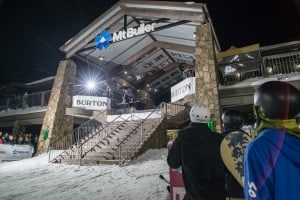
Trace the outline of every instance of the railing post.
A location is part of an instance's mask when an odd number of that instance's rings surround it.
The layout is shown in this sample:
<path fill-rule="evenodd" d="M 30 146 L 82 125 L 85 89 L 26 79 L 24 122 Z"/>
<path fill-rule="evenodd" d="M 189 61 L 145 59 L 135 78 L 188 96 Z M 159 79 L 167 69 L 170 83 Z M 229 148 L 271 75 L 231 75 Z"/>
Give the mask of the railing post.
<path fill-rule="evenodd" d="M 162 118 L 167 115 L 166 114 L 165 112 L 167 111 L 165 111 L 166 103 L 164 102 L 162 102 L 161 105 L 160 109 L 161 111 L 161 118 Z"/>
<path fill-rule="evenodd" d="M 77 129 L 77 134 L 76 132 L 77 136 L 77 144 L 81 144 L 80 143 L 80 141 L 82 137 L 80 136 L 82 135 L 81 132 L 81 128 Z M 79 145 L 77 145 L 77 146 L 78 146 Z"/>
<path fill-rule="evenodd" d="M 141 132 L 142 142 L 144 138 L 143 135 L 143 122 L 141 125 Z"/>
<path fill-rule="evenodd" d="M 118 146 L 119 162 L 119 165 L 121 165 L 121 145 Z"/>
<path fill-rule="evenodd" d="M 41 104 L 40 105 L 41 107 L 44 106 L 45 100 L 45 92 L 42 92 L 41 95 Z"/>
<path fill-rule="evenodd" d="M 82 144 L 80 147 L 80 167 L 82 164 Z"/>
<path fill-rule="evenodd" d="M 265 58 L 261 58 L 260 64 L 260 68 L 262 76 L 264 77 L 268 77 L 268 75 L 265 71 L 266 63 L 265 62 Z"/>
<path fill-rule="evenodd" d="M 166 109 L 165 107 L 166 113 L 166 117 L 168 117 L 168 108 L 170 104 L 166 104 Z"/>
<path fill-rule="evenodd" d="M 49 152 L 48 158 L 48 162 L 50 162 L 50 160 L 51 148 L 50 148 L 48 152 Z"/>
<path fill-rule="evenodd" d="M 6 104 L 5 110 L 7 111 L 9 107 L 10 102 L 10 98 L 8 98 Z"/>

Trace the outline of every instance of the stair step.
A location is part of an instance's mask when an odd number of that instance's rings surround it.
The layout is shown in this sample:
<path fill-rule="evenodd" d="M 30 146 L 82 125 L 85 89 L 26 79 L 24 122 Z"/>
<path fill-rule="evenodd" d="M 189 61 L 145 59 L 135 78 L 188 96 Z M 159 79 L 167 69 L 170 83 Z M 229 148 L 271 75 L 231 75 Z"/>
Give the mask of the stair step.
<path fill-rule="evenodd" d="M 126 140 L 126 142 L 122 145 L 121 152 L 122 158 L 126 157 L 128 153 L 131 153 L 129 158 L 137 156 L 137 154 L 140 150 L 140 144 L 138 144 L 141 140 L 141 128 L 137 126 L 139 126 L 140 121 L 135 121 L 116 123 L 112 125 L 106 127 L 101 130 L 101 133 L 92 134 L 82 139 L 90 139 L 86 143 L 82 144 L 73 145 L 72 148 L 62 154 L 53 161 L 55 163 L 79 164 L 81 160 L 81 164 L 85 165 L 110 164 L 117 164 L 119 163 L 118 159 L 119 155 L 117 144 L 121 141 Z M 149 120 L 149 124 L 144 124 L 143 127 L 144 134 L 143 139 L 147 140 L 153 132 L 154 130 L 158 131 L 160 126 L 161 120 Z M 138 146 L 132 153 L 133 147 L 126 146 L 127 141 L 130 141 L 130 143 L 137 144 Z M 81 159 L 80 157 L 80 149 L 81 147 L 84 157 Z M 104 139 L 102 135 L 106 136 Z"/>

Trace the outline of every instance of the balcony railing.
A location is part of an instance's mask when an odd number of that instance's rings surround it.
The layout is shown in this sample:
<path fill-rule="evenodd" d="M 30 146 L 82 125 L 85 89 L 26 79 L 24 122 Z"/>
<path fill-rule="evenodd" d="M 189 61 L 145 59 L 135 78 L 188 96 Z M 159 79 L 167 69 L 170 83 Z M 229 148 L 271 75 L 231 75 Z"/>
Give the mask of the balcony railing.
<path fill-rule="evenodd" d="M 288 74 L 298 72 L 300 72 L 300 51 L 296 51 L 298 52 L 293 52 L 273 55 L 269 56 L 265 56 L 261 58 L 246 60 L 248 61 L 241 61 L 226 63 L 219 64 L 217 65 L 219 72 L 219 80 L 222 85 L 233 85 L 237 83 L 250 78 L 261 77 L 266 77 L 278 74 Z"/>
<path fill-rule="evenodd" d="M 284 74 L 288 74 L 300 72 L 300 51 L 293 52 L 285 53 L 280 54 L 265 56 L 261 58 L 252 59 L 244 61 L 232 62 L 228 63 L 216 64 L 219 71 L 219 82 L 223 85 L 233 85 L 242 81 L 250 78 L 261 77 L 268 77 L 273 75 Z M 24 109 L 37 106 L 42 107 L 47 106 L 50 96 L 51 90 L 36 93 L 20 95 L 6 99 L 0 101 L 0 111 L 6 111 L 20 109 Z"/>
<path fill-rule="evenodd" d="M 39 107 L 43 107 L 47 106 L 50 97 L 51 91 L 52 90 L 47 90 L 49 91 L 44 91 L 36 93 L 20 95 L 6 99 L 2 100 L 0 100 L 0 111 L 4 111 L 21 109 L 25 109 L 30 107 L 34 107 L 38 106 Z"/>
<path fill-rule="evenodd" d="M 291 73 L 298 72 L 300 71 L 300 52 L 293 52 L 289 53 L 282 54 L 276 55 L 274 55 L 263 57 L 262 61 L 263 65 L 263 71 L 265 76 L 267 76 L 279 74 L 287 74 Z"/>

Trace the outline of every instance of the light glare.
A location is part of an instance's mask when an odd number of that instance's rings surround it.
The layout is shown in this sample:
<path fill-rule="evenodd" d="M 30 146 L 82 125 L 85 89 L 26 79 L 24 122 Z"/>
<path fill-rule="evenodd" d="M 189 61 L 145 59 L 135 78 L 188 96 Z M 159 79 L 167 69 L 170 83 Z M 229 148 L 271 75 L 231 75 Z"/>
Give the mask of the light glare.
<path fill-rule="evenodd" d="M 90 90 L 94 90 L 95 88 L 95 82 L 93 81 L 88 81 L 87 84 L 87 88 Z"/>

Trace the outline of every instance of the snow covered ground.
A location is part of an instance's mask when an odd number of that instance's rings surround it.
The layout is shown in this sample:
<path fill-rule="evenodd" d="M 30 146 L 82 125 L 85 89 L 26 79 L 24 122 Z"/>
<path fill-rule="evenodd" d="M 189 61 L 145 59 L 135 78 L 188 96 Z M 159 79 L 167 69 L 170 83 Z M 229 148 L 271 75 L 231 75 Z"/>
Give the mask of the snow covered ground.
<path fill-rule="evenodd" d="M 166 161 L 167 149 L 153 149 L 148 151 L 135 160 L 129 166 L 120 167 L 116 165 L 86 166 L 55 164 L 48 163 L 47 153 L 33 158 L 10 162 L 0 162 L 0 200 L 30 200 L 34 199 L 45 200 L 114 200 L 166 200 L 170 198 L 166 188 L 168 184 L 158 178 L 160 174 L 164 175 L 169 180 L 168 167 Z"/>

